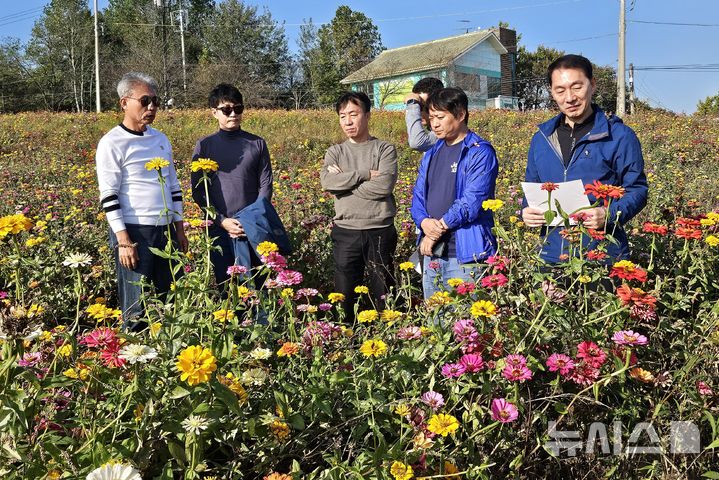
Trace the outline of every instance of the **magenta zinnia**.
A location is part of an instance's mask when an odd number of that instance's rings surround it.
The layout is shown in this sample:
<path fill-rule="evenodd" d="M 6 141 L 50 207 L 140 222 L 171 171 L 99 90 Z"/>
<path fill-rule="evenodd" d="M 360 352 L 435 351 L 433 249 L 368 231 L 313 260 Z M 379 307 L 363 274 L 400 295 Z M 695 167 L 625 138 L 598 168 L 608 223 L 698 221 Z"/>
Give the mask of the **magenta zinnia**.
<path fill-rule="evenodd" d="M 518 412 L 517 407 L 503 398 L 493 399 L 491 406 L 491 415 L 494 420 L 503 423 L 508 423 L 518 419 Z"/>

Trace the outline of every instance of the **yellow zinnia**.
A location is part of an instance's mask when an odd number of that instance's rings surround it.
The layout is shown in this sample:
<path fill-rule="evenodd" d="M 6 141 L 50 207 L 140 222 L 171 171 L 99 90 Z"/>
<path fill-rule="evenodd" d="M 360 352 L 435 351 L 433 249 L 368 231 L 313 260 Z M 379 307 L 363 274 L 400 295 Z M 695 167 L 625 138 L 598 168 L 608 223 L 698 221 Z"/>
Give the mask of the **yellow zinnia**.
<path fill-rule="evenodd" d="M 212 372 L 216 371 L 216 359 L 210 350 L 199 345 L 195 345 L 187 348 L 181 352 L 177 359 L 176 368 L 182 373 L 181 378 L 182 381 L 187 381 L 190 387 L 208 381 Z"/>
<path fill-rule="evenodd" d="M 208 158 L 198 158 L 191 163 L 191 171 L 194 172 L 202 171 L 205 172 L 212 172 L 217 171 L 219 167 L 218 163 Z"/>
<path fill-rule="evenodd" d="M 360 348 L 360 351 L 364 356 L 369 357 L 373 356 L 378 357 L 385 354 L 387 351 L 387 347 L 386 343 L 381 340 L 374 339 L 372 340 L 368 340 L 363 343 Z"/>
<path fill-rule="evenodd" d="M 279 251 L 277 244 L 268 241 L 264 241 L 257 245 L 257 253 L 261 256 L 266 256 L 270 253 Z"/>
<path fill-rule="evenodd" d="M 714 235 L 710 235 L 705 238 L 705 243 L 706 243 L 711 247 L 715 247 L 719 246 L 719 237 L 718 237 Z"/>
<path fill-rule="evenodd" d="M 333 292 L 328 295 L 328 300 L 332 303 L 336 303 L 343 302 L 345 299 L 345 295 L 341 293 L 339 293 Z"/>
<path fill-rule="evenodd" d="M 357 318 L 359 323 L 367 323 L 375 321 L 378 317 L 378 312 L 375 310 L 366 310 L 359 312 L 359 313 Z"/>
<path fill-rule="evenodd" d="M 460 278 L 451 278 L 447 280 L 447 283 L 450 287 L 455 288 L 459 285 L 465 282 L 464 281 L 464 280 Z"/>
<path fill-rule="evenodd" d="M 401 318 L 402 314 L 403 313 L 398 311 L 392 310 L 384 310 L 381 315 L 381 319 L 384 321 L 391 322 L 395 321 Z"/>
<path fill-rule="evenodd" d="M 428 422 L 427 429 L 434 434 L 445 436 L 456 431 L 459 427 L 459 422 L 454 416 L 447 414 L 439 414 L 431 417 Z"/>
<path fill-rule="evenodd" d="M 414 473 L 412 467 L 396 460 L 390 467 L 390 472 L 393 476 L 395 480 L 409 480 L 414 477 Z"/>
<path fill-rule="evenodd" d="M 489 199 L 482 202 L 482 208 L 485 210 L 490 210 L 494 212 L 495 212 L 501 208 L 504 204 L 505 203 L 501 200 L 495 199 Z"/>
<path fill-rule="evenodd" d="M 361 285 L 354 288 L 354 292 L 358 294 L 368 294 L 369 292 L 369 291 L 368 287 Z"/>
<path fill-rule="evenodd" d="M 408 271 L 413 269 L 414 267 L 414 263 L 410 261 L 406 261 L 399 264 L 399 267 L 401 271 Z"/>
<path fill-rule="evenodd" d="M 154 170 L 158 171 L 165 167 L 169 166 L 169 161 L 161 157 L 157 157 L 152 159 L 145 164 L 145 168 L 149 171 Z"/>
<path fill-rule="evenodd" d="M 484 300 L 478 300 L 480 301 L 474 302 L 471 308 L 471 315 L 475 317 L 490 317 L 496 314 L 497 308 L 492 302 Z"/>
<path fill-rule="evenodd" d="M 222 323 L 226 322 L 227 320 L 231 320 L 235 318 L 235 313 L 230 310 L 222 309 L 217 311 L 213 312 L 214 319 L 219 322 Z"/>

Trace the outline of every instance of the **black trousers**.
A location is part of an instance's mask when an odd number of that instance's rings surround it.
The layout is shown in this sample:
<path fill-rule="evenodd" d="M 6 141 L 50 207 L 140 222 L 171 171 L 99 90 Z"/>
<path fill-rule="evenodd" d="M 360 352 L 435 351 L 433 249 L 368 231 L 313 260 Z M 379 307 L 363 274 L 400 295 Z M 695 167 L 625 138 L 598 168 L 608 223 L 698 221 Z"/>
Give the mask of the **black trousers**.
<path fill-rule="evenodd" d="M 358 295 L 354 291 L 356 286 L 363 285 L 365 269 L 368 273 L 368 281 L 367 285 L 376 309 L 382 309 L 384 305 L 383 297 L 395 283 L 394 277 L 393 258 L 397 243 L 397 232 L 394 225 L 375 229 L 355 230 L 343 228 L 334 224 L 331 234 L 335 270 L 334 274 L 335 288 L 338 293 L 344 294 L 345 298 L 343 305 L 348 321 L 354 321 L 354 305 Z"/>

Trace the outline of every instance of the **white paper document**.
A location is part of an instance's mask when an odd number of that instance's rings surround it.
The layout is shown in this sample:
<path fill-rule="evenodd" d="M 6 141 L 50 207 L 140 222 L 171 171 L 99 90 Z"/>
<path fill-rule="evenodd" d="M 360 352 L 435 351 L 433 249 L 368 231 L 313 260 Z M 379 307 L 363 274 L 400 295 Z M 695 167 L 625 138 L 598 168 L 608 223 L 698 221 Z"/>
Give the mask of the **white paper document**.
<path fill-rule="evenodd" d="M 548 192 L 541 189 L 543 183 L 536 183 L 522 182 L 521 185 L 529 206 L 546 211 L 550 209 L 557 214 L 551 226 L 560 225 L 563 221 L 556 208 L 555 201 L 558 201 L 562 209 L 565 213 L 570 214 L 582 208 L 590 207 L 590 203 L 587 197 L 584 193 L 585 189 L 581 180 L 573 180 L 575 181 L 557 183 L 558 188 L 552 192 L 551 199 L 551 206 L 547 203 L 548 197 Z"/>

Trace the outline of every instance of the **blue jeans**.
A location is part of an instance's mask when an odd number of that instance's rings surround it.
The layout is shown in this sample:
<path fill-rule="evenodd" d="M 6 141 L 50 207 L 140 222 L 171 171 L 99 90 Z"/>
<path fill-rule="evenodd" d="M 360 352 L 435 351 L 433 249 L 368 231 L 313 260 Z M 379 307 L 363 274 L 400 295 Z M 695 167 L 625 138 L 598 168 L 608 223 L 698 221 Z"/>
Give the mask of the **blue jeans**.
<path fill-rule="evenodd" d="M 143 322 L 137 322 L 138 318 L 145 314 L 141 303 L 142 289 L 140 283 L 144 277 L 153 284 L 156 292 L 163 300 L 173 281 L 169 260 L 155 255 L 150 251 L 150 247 L 164 249 L 167 243 L 167 226 L 154 226 L 126 224 L 126 230 L 132 242 L 136 242 L 139 260 L 135 269 L 130 270 L 122 266 L 119 261 L 119 253 L 116 247 L 118 242 L 115 234 L 110 229 L 109 238 L 110 246 L 114 252 L 118 283 L 118 297 L 123 316 L 124 328 L 134 331 L 140 330 L 146 326 Z M 176 242 L 176 235 L 174 227 L 170 227 L 172 241 Z M 175 276 L 180 277 L 183 273 L 181 269 Z"/>
<path fill-rule="evenodd" d="M 430 298 L 434 293 L 444 290 L 450 291 L 453 289 L 446 282 L 452 278 L 460 278 L 469 282 L 474 282 L 480 278 L 480 272 L 477 264 L 473 263 L 469 264 L 460 264 L 456 257 L 433 257 L 425 256 L 423 264 L 423 290 L 425 299 Z M 434 269 L 429 267 L 430 262 L 437 262 L 438 268 Z"/>

